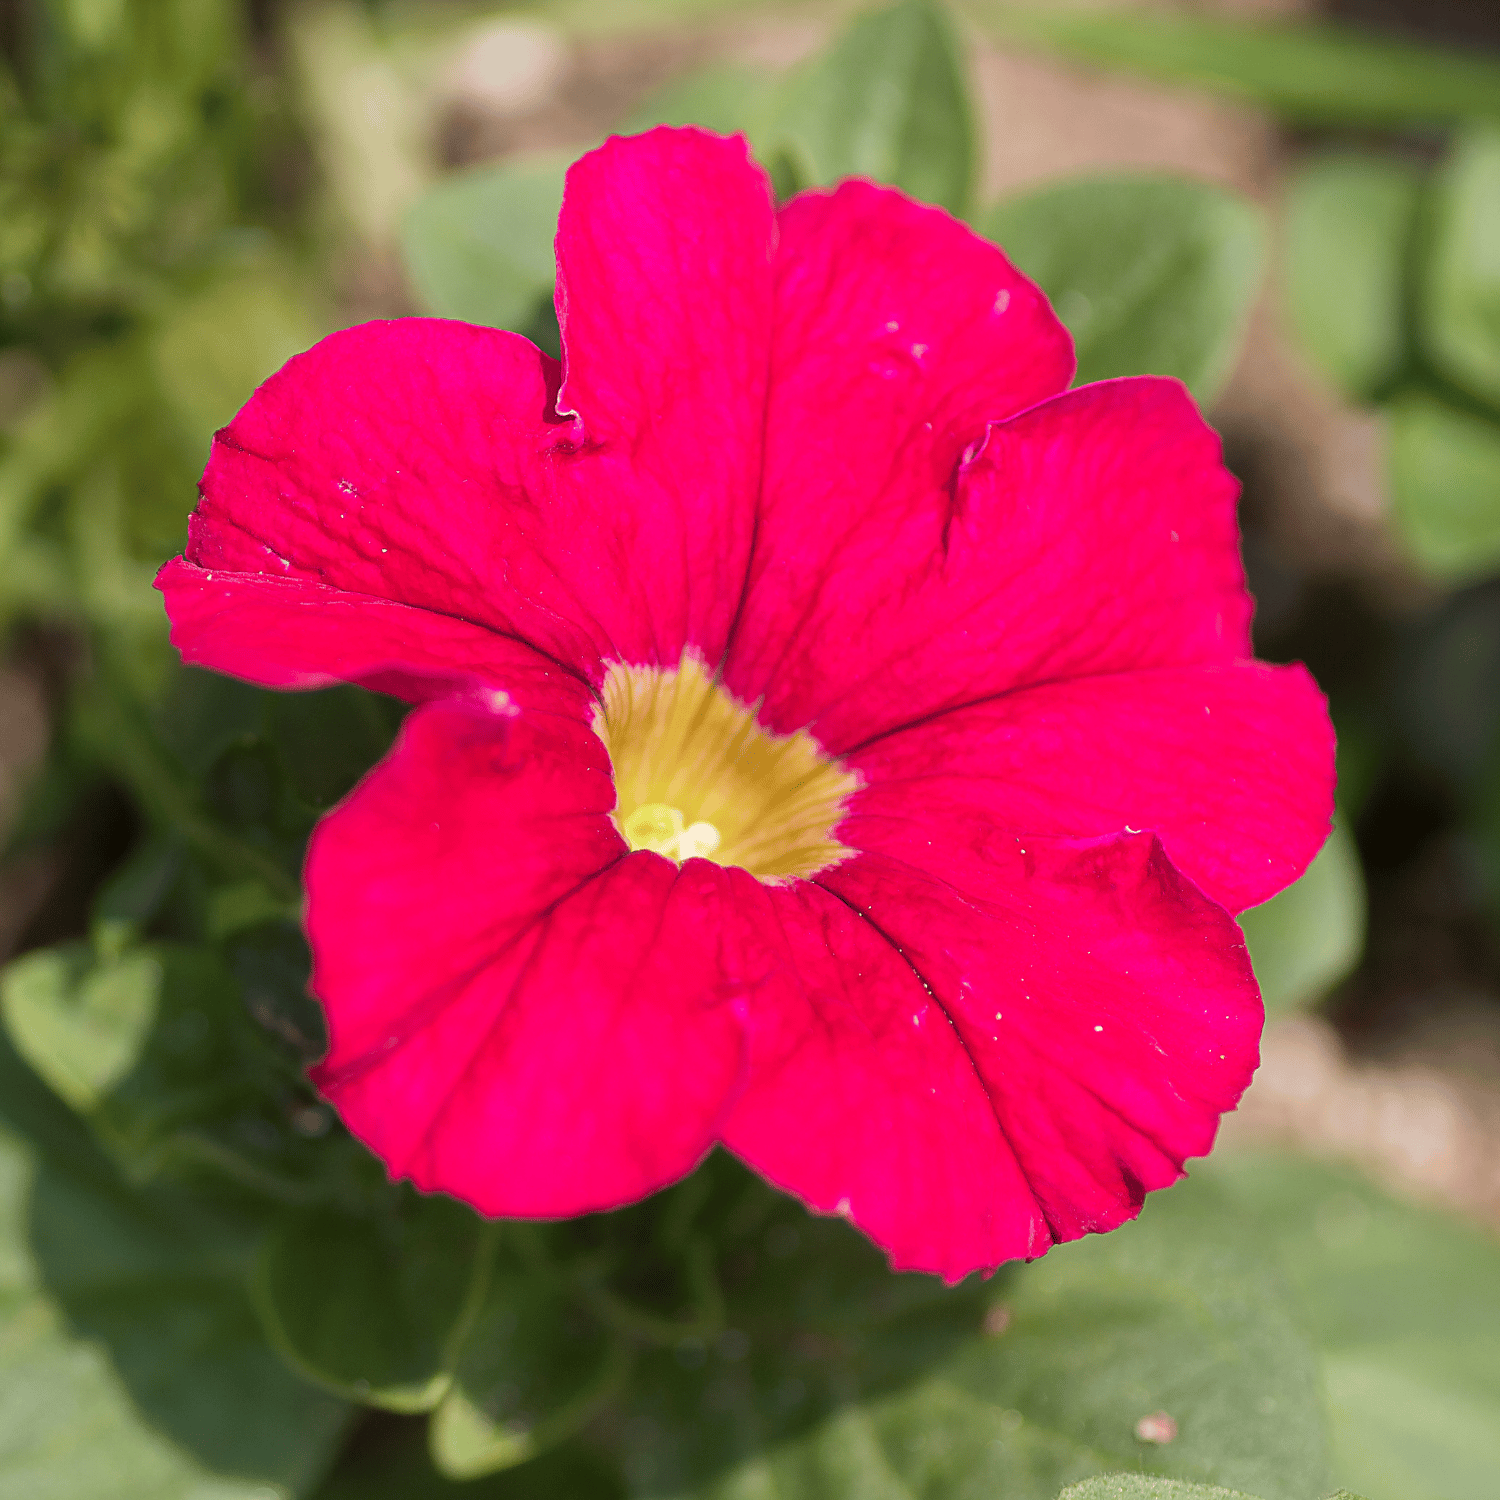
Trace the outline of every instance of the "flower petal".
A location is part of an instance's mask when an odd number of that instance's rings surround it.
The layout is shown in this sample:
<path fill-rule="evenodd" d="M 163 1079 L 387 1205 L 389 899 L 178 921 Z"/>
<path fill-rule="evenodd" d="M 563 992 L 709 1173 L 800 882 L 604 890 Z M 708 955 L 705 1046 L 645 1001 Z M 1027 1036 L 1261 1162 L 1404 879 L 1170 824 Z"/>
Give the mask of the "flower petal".
<path fill-rule="evenodd" d="M 1046 1227 L 1041 1245 L 1115 1227 L 1138 1212 L 1144 1193 L 1177 1180 L 1186 1157 L 1208 1152 L 1221 1114 L 1236 1104 L 1256 1067 L 1262 1011 L 1242 939 L 1234 921 L 1179 874 L 1151 835 L 1125 836 L 1091 843 L 989 834 L 980 824 L 968 845 L 949 846 L 945 880 L 923 873 L 907 857 L 919 842 L 913 835 L 902 852 L 863 856 L 834 868 L 819 879 L 881 929 L 925 982 L 959 1035 Z M 976 1178 L 966 1191 L 977 1196 L 1009 1190 L 1008 1185 Z M 994 1264 L 966 1246 L 971 1266 Z M 1038 1253 L 1018 1242 L 1006 1254 Z"/>
<path fill-rule="evenodd" d="M 955 466 L 987 427 L 1066 389 L 1074 367 L 1071 340 L 1038 288 L 1014 269 L 998 249 L 940 210 L 914 203 L 894 190 L 851 180 L 830 193 L 803 193 L 782 209 L 776 267 L 775 333 L 760 518 L 745 605 L 724 674 L 738 696 L 751 703 L 766 691 L 777 727 L 796 728 L 808 698 L 805 630 L 811 625 L 821 646 L 834 621 L 889 605 L 888 590 L 932 542 L 926 518 L 947 512 Z M 787 657 L 796 656 L 790 694 L 783 683 Z M 843 661 L 829 668 L 834 681 L 846 671 Z"/>
<path fill-rule="evenodd" d="M 675 665 L 688 644 L 716 659 L 738 604 L 754 524 L 768 360 L 774 216 L 767 181 L 743 145 L 695 131 L 658 131 L 591 152 L 570 171 L 558 238 L 567 383 L 560 399 L 579 413 L 558 416 L 560 368 L 517 335 L 426 318 L 371 324 L 331 336 L 272 376 L 215 441 L 190 529 L 187 559 L 207 571 L 296 579 L 425 609 L 514 637 L 597 682 L 604 658 Z"/>
<path fill-rule="evenodd" d="M 414 703 L 483 687 L 503 691 L 518 706 L 584 716 L 592 699 L 586 682 L 527 645 L 483 627 L 442 614 L 338 590 L 308 580 L 206 570 L 179 558 L 167 563 L 156 580 L 173 623 L 172 639 L 188 665 L 204 665 L 273 689 L 311 689 L 349 681 Z"/>
<path fill-rule="evenodd" d="M 738 677 L 732 685 L 747 702 L 766 692 L 764 716 L 775 728 L 806 724 L 834 753 L 845 753 L 872 736 L 948 708 L 1040 683 L 1158 666 L 1221 663 L 1249 656 L 1250 601 L 1244 587 L 1234 509 L 1239 486 L 1221 464 L 1219 442 L 1178 382 L 1142 377 L 1084 386 L 990 428 L 979 450 L 960 464 L 951 489 L 893 478 L 885 494 L 863 496 L 868 518 L 827 562 L 809 558 L 819 571 L 810 606 L 783 579 L 758 578 L 758 608 L 786 610 L 797 632 L 775 676 L 765 683 Z"/>
<path fill-rule="evenodd" d="M 759 978 L 748 993 L 749 1057 L 746 1084 L 723 1124 L 723 1143 L 756 1170 L 818 1211 L 848 1217 L 887 1251 L 895 1268 L 931 1271 L 953 1280 L 1012 1257 L 1041 1255 L 1052 1241 L 956 1031 L 904 957 L 873 925 L 833 893 L 803 880 L 769 887 L 736 869 L 734 914 L 744 973 Z"/>
<path fill-rule="evenodd" d="M 1074 837 L 1155 831 L 1174 865 L 1211 897 L 1235 912 L 1265 900 L 1300 875 L 1327 837 L 1333 808 L 1333 735 L 1323 696 L 1305 669 L 1244 661 L 1225 666 L 1166 669 L 1078 679 L 1030 688 L 946 713 L 875 740 L 849 761 L 866 782 L 838 836 L 858 849 L 881 850 L 895 827 L 905 825 L 911 860 L 941 878 L 948 844 L 963 840 L 974 819 L 1016 833 Z"/>
<path fill-rule="evenodd" d="M 717 662 L 737 611 L 754 531 L 767 395 L 776 220 L 769 178 L 750 157 L 744 137 L 725 139 L 698 129 L 659 128 L 634 138 L 613 137 L 570 168 L 558 229 L 558 302 L 566 375 L 558 400 L 561 410 L 577 412 L 593 463 L 582 468 L 579 480 L 598 488 L 596 524 L 611 533 L 616 592 L 630 601 L 629 625 L 614 623 L 615 659 L 675 667 L 688 645 Z"/>
<path fill-rule="evenodd" d="M 654 854 L 629 855 L 607 814 L 615 799 L 604 749 L 582 723 L 503 709 L 479 698 L 428 704 L 409 716 L 395 750 L 316 831 L 307 864 L 308 929 L 315 956 L 312 986 L 329 1016 L 330 1049 L 314 1078 L 354 1131 L 399 1175 L 498 1215 L 563 1215 L 620 1205 L 679 1178 L 705 1154 L 741 1069 L 743 1030 L 737 992 L 719 979 L 724 872 L 700 860 L 680 871 Z"/>

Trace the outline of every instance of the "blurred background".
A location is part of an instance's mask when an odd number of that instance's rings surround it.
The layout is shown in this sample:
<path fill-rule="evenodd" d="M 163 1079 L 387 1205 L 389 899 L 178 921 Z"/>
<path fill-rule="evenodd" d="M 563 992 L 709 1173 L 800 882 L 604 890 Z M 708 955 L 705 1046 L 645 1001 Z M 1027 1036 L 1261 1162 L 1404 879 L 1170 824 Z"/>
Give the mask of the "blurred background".
<path fill-rule="evenodd" d="M 1044 287 L 1078 338 L 1085 376 L 1149 370 L 1183 375 L 1206 405 L 1245 488 L 1241 517 L 1261 655 L 1309 663 L 1330 698 L 1341 739 L 1339 832 L 1308 878 L 1244 921 L 1271 1013 L 1262 1072 L 1228 1134 L 1352 1161 L 1395 1189 L 1500 1230 L 1500 7 L 1491 0 L 1257 0 L 1025 6 L 958 0 L 949 8 L 979 149 L 961 183 L 929 192 L 999 240 Z M 0 821 L 0 956 L 10 958 L 87 932 L 97 891 L 150 825 L 186 824 L 193 815 L 123 727 L 130 706 L 161 701 L 176 681 L 152 574 L 181 544 L 210 436 L 280 362 L 334 328 L 435 309 L 555 339 L 549 246 L 560 165 L 609 132 L 667 118 L 752 125 L 762 97 L 813 64 L 860 8 L 825 0 L 766 6 L 722 0 L 565 0 L 510 6 L 415 0 L 0 0 Z M 1090 256 L 1052 229 L 1098 221 Z M 806 159 L 774 158 L 779 186 L 807 179 Z M 1224 336 L 1197 347 L 1209 308 Z M 1113 181 L 1134 185 L 1112 210 Z"/>

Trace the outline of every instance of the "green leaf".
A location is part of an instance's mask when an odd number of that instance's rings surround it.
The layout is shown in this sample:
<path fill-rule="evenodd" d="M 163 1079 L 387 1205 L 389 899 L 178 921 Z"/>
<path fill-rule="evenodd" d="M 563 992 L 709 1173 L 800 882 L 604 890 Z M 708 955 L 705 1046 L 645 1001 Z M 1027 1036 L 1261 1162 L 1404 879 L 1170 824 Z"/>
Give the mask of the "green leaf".
<path fill-rule="evenodd" d="M 1268 1014 L 1318 1000 L 1354 969 L 1363 954 L 1366 925 L 1366 895 L 1357 846 L 1340 821 L 1303 876 L 1268 902 L 1242 913 L 1239 919 Z"/>
<path fill-rule="evenodd" d="M 276 1025 L 257 1026 L 224 960 L 210 948 L 162 943 L 117 953 L 76 945 L 29 954 L 8 970 L 3 990 L 6 1025 L 23 1055 L 73 1107 L 85 1116 L 100 1142 L 132 1180 L 144 1181 L 164 1174 L 225 1177 L 275 1200 L 311 1201 L 327 1193 L 360 1194 L 348 1181 L 348 1138 L 314 1145 L 312 1139 L 328 1132 L 329 1118 L 302 1078 L 298 1052 Z"/>
<path fill-rule="evenodd" d="M 1432 394 L 1414 392 L 1397 399 L 1389 409 L 1390 472 L 1393 513 L 1400 534 L 1414 560 L 1433 577 L 1452 583 L 1480 578 L 1500 568 L 1500 423 L 1454 408 Z"/>
<path fill-rule="evenodd" d="M 1021 270 L 1039 283 L 1074 337 L 1078 360 L 1077 384 L 1127 375 L 1156 374 L 1183 379 L 1201 405 L 1209 405 L 1231 371 L 1260 279 L 1264 237 L 1261 216 L 1251 204 L 1207 184 L 1164 177 L 1123 175 L 1067 182 L 995 205 L 981 221 L 981 231 L 1001 246 Z"/>
<path fill-rule="evenodd" d="M 332 1390 L 399 1413 L 429 1410 L 448 1389 L 453 1359 L 484 1290 L 493 1241 L 470 1210 L 449 1199 L 403 1191 L 393 1197 L 387 1214 L 359 1216 L 322 1208 L 288 1216 L 268 1233 L 257 1264 L 254 1286 L 256 1305 L 269 1338 L 295 1368 Z"/>
<path fill-rule="evenodd" d="M 402 244 L 408 272 L 421 301 L 435 314 L 494 327 L 524 331 L 535 321 L 539 303 L 550 298 L 555 274 L 553 245 L 569 156 L 553 154 L 459 174 L 434 186 L 407 211 L 402 228 Z"/>
<path fill-rule="evenodd" d="M 1009 37 L 1034 42 L 1071 57 L 1107 67 L 1134 69 L 1158 78 L 1234 94 L 1295 120 L 1309 123 L 1387 125 L 1448 122 L 1469 117 L 1500 118 L 1500 64 L 1477 55 L 1382 39 L 1361 31 L 1316 23 L 1252 23 L 1195 14 L 1025 8 L 992 12 L 995 29 Z"/>
<path fill-rule="evenodd" d="M 285 693 L 272 696 L 266 706 L 268 734 L 279 754 L 283 774 L 299 797 L 310 807 L 321 812 L 338 802 L 389 748 L 406 706 L 351 685 L 315 692 Z"/>
<path fill-rule="evenodd" d="M 1285 228 L 1285 290 L 1292 326 L 1309 355 L 1331 381 L 1356 399 L 1366 399 L 1390 385 L 1406 358 L 1405 276 L 1415 225 L 1422 178 L 1415 168 L 1391 157 L 1340 153 L 1318 155 L 1300 167 L 1289 184 Z"/>
<path fill-rule="evenodd" d="M 183 439 L 199 463 L 205 459 L 213 433 L 229 421 L 260 384 L 289 359 L 311 346 L 318 339 L 320 328 L 295 282 L 284 269 L 268 263 L 252 264 L 235 269 L 189 298 L 173 304 L 152 339 L 152 359 L 169 408 L 181 427 Z"/>
<path fill-rule="evenodd" d="M 1197 1211 L 1190 1227 L 1160 1223 L 1151 1205 L 1138 1225 L 1057 1249 L 1036 1265 L 950 1290 L 919 1276 L 892 1276 L 845 1225 L 782 1216 L 726 1263 L 726 1333 L 642 1359 L 622 1424 L 628 1477 L 636 1496 L 713 1500 L 754 1493 L 856 1500 L 948 1493 L 1003 1494 L 1010 1500 L 1052 1500 L 1061 1485 L 1113 1470 L 1143 1469 L 1238 1486 L 1273 1500 L 1306 1500 L 1326 1478 L 1313 1355 L 1292 1318 L 1281 1278 L 1240 1239 L 1222 1204 Z M 1158 1446 L 1136 1438 L 1137 1422 L 1161 1409 L 1177 1421 L 1177 1439 Z"/>
<path fill-rule="evenodd" d="M 430 1449 L 438 1470 L 454 1480 L 468 1480 L 530 1460 L 573 1434 L 624 1379 L 628 1361 L 624 1350 L 570 1292 L 566 1283 L 505 1262 L 493 1270 L 485 1298 L 468 1330 L 453 1372 L 453 1385 L 432 1416 Z"/>
<path fill-rule="evenodd" d="M 209 1159 L 222 1165 L 227 1151 L 264 1170 L 282 1168 L 293 1139 L 282 1097 L 297 1092 L 309 1096 L 293 1064 L 264 1046 L 243 1006 L 239 989 L 220 955 L 208 948 L 157 943 L 128 954 L 120 963 L 138 963 L 149 970 L 156 992 L 155 1015 L 129 1070 L 89 1112 L 90 1121 L 103 1144 L 131 1176 L 149 1177 L 166 1168 Z"/>
<path fill-rule="evenodd" d="M 161 838 L 146 838 L 109 878 L 94 899 L 91 920 L 91 929 L 102 948 L 120 951 L 139 936 L 160 910 L 183 872 L 184 860 L 182 849 L 176 842 Z"/>
<path fill-rule="evenodd" d="M 272 695 L 231 677 L 195 668 L 184 668 L 173 675 L 171 685 L 155 718 L 155 727 L 163 743 L 190 776 L 202 778 L 228 748 L 253 744 L 264 731 L 266 705 Z"/>
<path fill-rule="evenodd" d="M 1430 356 L 1449 376 L 1489 403 L 1500 408 L 1500 130 L 1492 129 L 1467 134 L 1435 181 L 1432 241 L 1423 284 L 1422 329 Z"/>
<path fill-rule="evenodd" d="M 852 175 L 895 185 L 918 200 L 941 205 L 959 216 L 968 211 L 977 151 L 962 54 L 944 13 L 927 0 L 902 0 L 898 4 L 856 20 L 825 52 L 788 78 L 775 115 L 774 139 L 792 147 L 804 182 L 828 184 Z"/>
<path fill-rule="evenodd" d="M 77 943 L 64 948 L 37 950 L 8 966 L 0 983 L 0 1002 L 8 1032 L 18 1052 L 75 1111 L 93 1111 L 135 1065 L 157 1016 L 163 974 L 158 957 L 141 951 L 99 966 L 89 946 Z"/>
<path fill-rule="evenodd" d="M 1329 1410 L 1334 1473 L 1373 1500 L 1490 1500 L 1500 1463 L 1500 1246 L 1492 1236 L 1447 1215 L 1401 1203 L 1346 1169 L 1280 1155 L 1221 1153 L 1202 1170 L 1247 1226 L 1276 1249 L 1299 1296 L 1304 1318 L 1320 1352 Z"/>
<path fill-rule="evenodd" d="M 307 1387 L 286 1371 L 259 1334 L 242 1279 L 255 1224 L 169 1192 L 128 1193 L 79 1125 L 0 1040 L 0 1390 L 0 1500 L 262 1500 L 303 1493 L 327 1465 L 347 1419 L 344 1406 Z"/>
<path fill-rule="evenodd" d="M 773 147 L 767 136 L 777 97 L 778 83 L 774 75 L 764 70 L 723 64 L 689 73 L 649 96 L 618 126 L 621 134 L 641 133 L 658 125 L 682 126 L 696 125 L 721 134 L 745 133 L 758 155 L 768 155 Z"/>
<path fill-rule="evenodd" d="M 307 992 L 312 957 L 298 922 L 285 918 L 237 930 L 225 943 L 224 950 L 250 1015 L 262 1028 L 288 1045 L 305 1062 L 312 1062 L 327 1050 L 326 1027 L 321 1007 Z"/>
<path fill-rule="evenodd" d="M 1239 1491 L 1175 1480 L 1131 1474 L 1114 1474 L 1087 1480 L 1063 1490 L 1057 1500 L 1259 1500 Z"/>
<path fill-rule="evenodd" d="M 1457 793 L 1460 800 L 1470 802 L 1493 773 L 1500 750 L 1500 590 L 1484 586 L 1458 592 L 1403 630 L 1400 648 L 1391 663 L 1393 691 L 1388 701 L 1398 714 L 1393 727 L 1399 732 L 1399 751 L 1422 773 Z"/>

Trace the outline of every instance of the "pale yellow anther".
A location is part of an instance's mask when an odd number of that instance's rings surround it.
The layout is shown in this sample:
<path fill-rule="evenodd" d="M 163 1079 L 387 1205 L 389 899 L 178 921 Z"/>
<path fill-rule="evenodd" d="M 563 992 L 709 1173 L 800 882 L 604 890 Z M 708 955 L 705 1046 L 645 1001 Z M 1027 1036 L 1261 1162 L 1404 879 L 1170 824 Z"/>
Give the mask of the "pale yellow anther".
<path fill-rule="evenodd" d="M 676 670 L 612 665 L 603 682 L 595 726 L 611 757 L 617 794 L 615 819 L 631 849 L 653 851 L 677 862 L 703 857 L 769 879 L 812 874 L 847 857 L 851 851 L 834 838 L 848 796 L 859 787 L 858 778 L 824 753 L 809 733 L 775 736 L 759 725 L 752 710 L 732 699 L 696 657 L 686 656 Z"/>
<path fill-rule="evenodd" d="M 632 850 L 647 850 L 676 858 L 676 850 L 684 829 L 684 819 L 681 810 L 661 803 L 647 803 L 637 807 L 623 820 L 622 831 Z"/>
<path fill-rule="evenodd" d="M 684 816 L 680 809 L 659 803 L 647 803 L 638 807 L 623 820 L 622 831 L 632 850 L 649 850 L 680 862 L 697 857 L 709 857 L 720 847 L 721 839 L 718 829 L 708 822 L 700 821 L 684 827 Z"/>

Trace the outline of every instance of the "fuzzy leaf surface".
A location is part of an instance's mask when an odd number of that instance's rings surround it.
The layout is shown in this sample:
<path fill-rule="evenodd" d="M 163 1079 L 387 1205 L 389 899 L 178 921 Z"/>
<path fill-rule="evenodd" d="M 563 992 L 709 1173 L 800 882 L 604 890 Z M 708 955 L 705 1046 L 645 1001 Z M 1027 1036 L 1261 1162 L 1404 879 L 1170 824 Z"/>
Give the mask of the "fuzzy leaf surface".
<path fill-rule="evenodd" d="M 79 1124 L 0 1039 L 0 1390 L 0 1497 L 7 1500 L 266 1500 L 303 1493 L 327 1464 L 347 1422 L 344 1404 L 313 1391 L 286 1369 L 261 1338 L 242 1280 L 256 1226 L 254 1219 L 173 1192 L 128 1190 Z"/>
<path fill-rule="evenodd" d="M 837 1222 L 779 1217 L 731 1268 L 726 1331 L 715 1341 L 688 1341 L 641 1364 L 621 1426 L 632 1493 L 655 1500 L 711 1500 L 773 1492 L 790 1500 L 932 1500 L 1005 1494 L 1008 1500 L 1052 1500 L 1062 1485 L 1113 1470 L 1142 1468 L 1194 1481 L 1224 1482 L 1274 1500 L 1306 1500 L 1325 1481 L 1326 1465 L 1313 1355 L 1291 1314 L 1283 1284 L 1266 1262 L 1240 1249 L 1217 1201 L 1196 1207 L 1192 1235 L 1160 1226 L 1154 1198 L 1139 1223 L 1055 1250 L 1039 1263 L 949 1291 L 920 1276 L 894 1277 Z M 1138 1420 L 1162 1409 L 1179 1425 L 1176 1441 L 1157 1446 L 1136 1439 Z"/>

